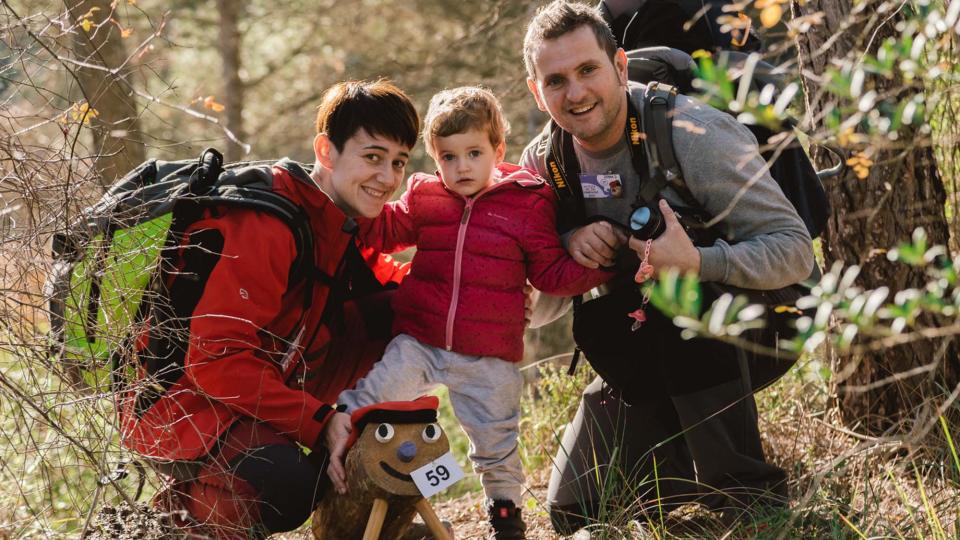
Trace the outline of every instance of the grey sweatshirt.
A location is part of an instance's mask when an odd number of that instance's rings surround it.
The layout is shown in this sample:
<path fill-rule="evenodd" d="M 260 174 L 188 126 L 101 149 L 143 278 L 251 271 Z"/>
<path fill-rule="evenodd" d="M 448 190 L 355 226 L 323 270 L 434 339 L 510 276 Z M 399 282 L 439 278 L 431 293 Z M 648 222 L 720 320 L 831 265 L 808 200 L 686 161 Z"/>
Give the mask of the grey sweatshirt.
<path fill-rule="evenodd" d="M 673 134 L 674 152 L 682 170 L 686 186 L 709 216 L 723 215 L 720 224 L 729 241 L 719 240 L 712 246 L 698 247 L 701 257 L 700 277 L 702 281 L 713 281 L 751 289 L 777 289 L 800 281 L 810 276 L 815 265 L 811 239 L 803 222 L 767 170 L 766 163 L 759 153 L 756 139 L 750 131 L 731 116 L 691 98 L 680 95 L 676 100 Z M 634 170 L 626 140 L 622 139 L 618 145 L 600 154 L 591 153 L 574 144 L 583 173 L 594 174 L 616 173 L 622 177 L 623 194 L 621 198 L 585 199 L 587 216 L 603 216 L 625 223 L 639 186 L 639 178 Z M 524 149 L 521 164 L 547 177 L 543 155 L 537 155 L 540 139 L 539 135 Z M 642 110 L 643 85 L 630 83 L 631 96 L 638 110 Z M 683 206 L 681 197 L 668 186 L 662 194 L 672 207 Z"/>

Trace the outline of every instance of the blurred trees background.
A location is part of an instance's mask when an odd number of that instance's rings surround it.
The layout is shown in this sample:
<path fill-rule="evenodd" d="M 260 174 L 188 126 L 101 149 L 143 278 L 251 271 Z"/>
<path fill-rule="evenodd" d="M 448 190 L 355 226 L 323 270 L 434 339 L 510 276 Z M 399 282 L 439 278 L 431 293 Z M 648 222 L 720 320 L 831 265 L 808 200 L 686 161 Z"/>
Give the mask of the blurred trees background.
<path fill-rule="evenodd" d="M 485 84 L 501 95 L 515 123 L 514 152 L 541 120 L 528 119 L 532 104 L 526 96 L 518 47 L 531 3 L 485 0 L 467 5 L 440 1 L 395 2 L 371 0 L 361 2 L 224 0 L 128 1 L 99 0 L 56 2 L 32 0 L 4 2 L 2 18 L 4 35 L 3 76 L 6 102 L 27 114 L 14 116 L 10 129 L 21 140 L 49 141 L 52 133 L 68 127 L 77 137 L 69 157 L 86 161 L 93 156 L 127 160 L 115 166 L 99 162 L 95 167 L 109 176 L 149 157 L 184 158 L 209 145 L 225 148 L 232 159 L 270 159 L 285 155 L 302 159 L 309 158 L 314 108 L 324 88 L 344 78 L 392 78 L 423 106 L 435 90 L 459 84 Z M 84 104 L 95 112 L 81 118 L 77 113 Z M 60 113 L 65 121 L 53 124 L 48 121 Z M 32 126 L 30 120 L 47 120 L 43 126 Z M 413 165 L 428 166 L 422 159 Z"/>
<path fill-rule="evenodd" d="M 194 156 L 209 145 L 223 150 L 229 160 L 270 160 L 285 156 L 311 162 L 315 108 L 326 87 L 345 79 L 390 78 L 411 95 L 422 114 L 432 94 L 443 88 L 469 84 L 487 85 L 500 97 L 512 128 L 508 143 L 508 157 L 514 160 L 545 121 L 527 92 L 520 48 L 525 25 L 537 6 L 537 1 L 491 0 L 464 3 L 441 0 L 390 1 L 282 0 L 83 0 L 14 0 L 3 3 L 0 66 L 0 96 L 8 106 L 0 148 L 0 159 L 13 158 L 14 176 L 45 192 L 37 197 L 54 205 L 68 199 L 72 210 L 55 218 L 53 206 L 47 214 L 48 226 L 64 227 L 72 213 L 100 195 L 101 188 L 148 157 L 179 160 Z M 530 345 L 542 340 L 549 354 L 570 351 L 565 324 L 535 332 Z M 22 190 L 14 189 L 3 201 L 23 234 L 33 234 L 26 206 L 17 204 Z M 408 171 L 434 169 L 434 164 L 418 144 Z M 46 156 L 43 163 L 25 164 L 6 152 L 18 144 L 26 154 Z"/>
<path fill-rule="evenodd" d="M 31 109 L 37 115 L 65 112 L 76 103 L 87 103 L 99 113 L 84 126 L 101 138 L 120 139 L 129 145 L 143 137 L 147 156 L 179 158 L 197 153 L 206 144 L 228 149 L 233 159 L 270 159 L 285 155 L 305 159 L 309 157 L 314 109 L 321 94 L 330 84 L 348 78 L 390 78 L 406 89 L 422 108 L 437 89 L 464 84 L 485 84 L 501 96 L 515 125 L 511 149 L 516 156 L 541 120 L 526 93 L 519 49 L 526 20 L 532 13 L 534 2 L 483 0 L 466 4 L 436 0 L 402 2 L 375 0 L 354 2 L 286 0 L 178 0 L 163 3 L 155 0 L 19 1 L 4 2 L 5 43 L 12 48 L 2 64 L 44 69 L 40 82 L 28 71 L 5 71 L 7 98 L 19 102 L 36 99 L 32 94 L 58 93 Z M 131 161 L 139 162 L 143 155 L 130 148 Z M 86 151 L 99 145 L 82 140 Z"/>
<path fill-rule="evenodd" d="M 79 395 L 56 377 L 57 367 L 49 364 L 46 309 L 41 287 L 50 268 L 50 237 L 73 222 L 79 210 L 99 198 L 106 186 L 146 158 L 189 159 L 209 145 L 223 150 L 230 160 L 273 160 L 284 156 L 311 162 L 315 109 L 325 88 L 344 79 L 390 78 L 407 91 L 422 112 L 433 93 L 445 87 L 482 83 L 497 92 L 513 125 L 509 151 L 514 160 L 544 119 L 528 96 L 520 52 L 524 28 L 535 3 L 510 0 L 447 1 L 225 0 L 1 0 L 0 5 L 0 235 L 0 448 L 0 537 L 44 535 L 51 530 L 80 532 L 87 526 L 102 489 L 96 482 L 126 457 L 117 444 L 115 415 L 108 395 Z M 556 350 L 569 352 L 567 324 L 534 333 L 530 344 L 557 342 L 549 333 L 563 337 Z M 408 171 L 431 170 L 435 167 L 418 144 Z"/>

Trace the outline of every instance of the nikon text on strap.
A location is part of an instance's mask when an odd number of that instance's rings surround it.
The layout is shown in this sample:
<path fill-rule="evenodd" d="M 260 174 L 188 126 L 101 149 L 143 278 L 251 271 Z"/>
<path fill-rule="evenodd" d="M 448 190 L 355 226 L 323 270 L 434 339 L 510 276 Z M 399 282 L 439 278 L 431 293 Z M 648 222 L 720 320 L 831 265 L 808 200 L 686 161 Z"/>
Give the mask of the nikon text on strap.
<path fill-rule="evenodd" d="M 579 178 L 581 168 L 574 149 L 573 137 L 551 120 L 548 126 L 544 142 L 546 146 L 544 157 L 550 183 L 557 195 L 559 201 L 558 222 L 558 230 L 562 234 L 583 225 L 586 219 L 582 190 Z M 625 137 L 628 143 L 634 168 L 639 173 L 645 170 L 646 160 L 642 147 L 645 139 L 641 118 L 629 95 L 627 95 L 628 116 L 625 128 Z"/>
<path fill-rule="evenodd" d="M 682 171 L 673 151 L 672 130 L 672 118 L 676 97 L 676 90 L 669 85 L 653 82 L 648 85 L 643 98 L 643 116 L 639 114 L 631 98 L 627 95 L 628 114 L 625 129 L 625 135 L 631 155 L 631 161 L 638 176 L 644 179 L 639 187 L 639 196 L 643 203 L 654 203 L 663 189 L 670 184 L 691 208 L 700 207 L 683 184 Z M 544 160 L 550 183 L 559 199 L 558 230 L 562 234 L 583 225 L 586 221 L 582 189 L 579 179 L 581 168 L 574 149 L 573 137 L 551 120 L 546 129 Z"/>
<path fill-rule="evenodd" d="M 629 93 L 626 94 L 627 118 L 624 129 L 633 167 L 641 181 L 638 192 L 639 202 L 654 203 L 666 185 L 672 185 L 685 201 L 693 207 L 699 206 L 692 198 L 682 181 L 682 172 L 674 154 L 672 136 L 672 114 L 676 98 L 676 88 L 652 81 L 646 88 L 643 99 L 643 117 L 639 114 Z M 582 190 L 579 177 L 581 168 L 573 146 L 573 137 L 551 120 L 545 130 L 543 155 L 550 183 L 557 195 L 559 203 L 557 223 L 558 231 L 563 234 L 583 225 L 587 221 Z M 579 360 L 580 349 L 576 348 L 569 371 L 573 373 Z M 582 303 L 582 297 L 577 296 L 573 299 L 575 311 Z"/>
<path fill-rule="evenodd" d="M 581 168 L 574 149 L 572 136 L 551 120 L 546 129 L 544 160 L 550 183 L 558 197 L 559 207 L 557 223 L 558 231 L 563 234 L 583 225 L 586 220 L 586 215 L 582 189 L 579 178 Z M 625 127 L 625 136 L 630 150 L 633 166 L 639 175 L 646 165 L 644 153 L 641 148 L 646 138 L 643 134 L 640 115 L 627 93 L 628 118 Z M 576 347 L 568 372 L 572 374 L 576 369 L 581 351 Z M 582 303 L 582 296 L 574 296 L 573 302 L 575 312 Z M 655 189 L 658 193 L 662 186 Z"/>

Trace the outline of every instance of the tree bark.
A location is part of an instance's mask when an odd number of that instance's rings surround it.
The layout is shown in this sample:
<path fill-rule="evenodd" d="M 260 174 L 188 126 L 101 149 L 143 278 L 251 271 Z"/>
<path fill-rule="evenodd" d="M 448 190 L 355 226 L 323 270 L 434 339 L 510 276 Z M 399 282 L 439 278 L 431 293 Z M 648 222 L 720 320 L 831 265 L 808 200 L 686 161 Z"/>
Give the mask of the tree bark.
<path fill-rule="evenodd" d="M 949 230 L 944 209 L 946 194 L 931 145 L 915 143 L 926 139 L 916 123 L 900 128 L 897 144 L 876 150 L 872 158 L 875 163 L 866 179 L 860 179 L 849 169 L 839 178 L 827 180 L 825 186 L 833 211 L 823 238 L 823 251 L 827 269 L 836 261 L 862 266 L 858 284 L 869 289 L 887 285 L 892 291 L 925 286 L 924 272 L 886 259 L 886 250 L 908 239 L 916 227 L 924 227 L 931 244 L 948 244 Z M 930 405 L 938 406 L 960 380 L 957 339 L 922 340 L 860 356 L 838 357 L 836 382 L 841 413 L 849 426 L 874 434 L 911 429 L 916 421 L 929 421 Z M 854 7 L 850 0 L 809 0 L 793 3 L 794 14 L 803 15 L 824 12 L 823 23 L 797 38 L 808 118 L 821 119 L 835 106 L 832 98 L 823 91 L 821 78 L 832 59 L 856 59 L 868 45 L 872 55 L 888 36 L 896 35 L 895 24 L 903 18 L 902 12 L 879 17 L 875 5 L 851 16 Z M 864 88 L 873 88 L 880 94 L 910 96 L 924 89 L 915 82 L 907 82 L 898 76 L 889 79 L 868 75 Z M 813 152 L 819 169 L 831 164 L 830 154 Z M 926 365 L 931 370 L 903 378 L 904 372 Z M 813 129 L 823 127 L 819 120 L 813 120 Z M 937 324 L 928 317 L 925 324 Z M 899 373 L 902 378 L 890 379 Z"/>
<path fill-rule="evenodd" d="M 80 24 L 84 18 L 93 22 L 89 30 L 77 25 L 74 36 L 74 51 L 80 61 L 98 67 L 83 67 L 76 70 L 83 98 L 96 115 L 89 118 L 89 125 L 92 132 L 95 167 L 101 178 L 102 185 L 107 186 L 145 160 L 145 148 L 139 126 L 138 109 L 135 96 L 131 89 L 131 75 L 135 68 L 130 63 L 119 25 L 112 21 L 111 0 L 66 0 L 66 5 L 73 21 Z M 120 69 L 115 74 L 110 71 Z"/>
<path fill-rule="evenodd" d="M 219 38 L 219 47 L 222 60 L 222 72 L 226 126 L 239 141 L 246 141 L 243 121 L 244 95 L 245 85 L 240 75 L 241 65 L 241 36 L 239 24 L 245 10 L 246 0 L 217 0 L 217 11 L 220 15 Z M 238 161 L 244 158 L 245 152 L 241 146 L 228 139 L 226 142 L 225 157 L 227 161 Z"/>

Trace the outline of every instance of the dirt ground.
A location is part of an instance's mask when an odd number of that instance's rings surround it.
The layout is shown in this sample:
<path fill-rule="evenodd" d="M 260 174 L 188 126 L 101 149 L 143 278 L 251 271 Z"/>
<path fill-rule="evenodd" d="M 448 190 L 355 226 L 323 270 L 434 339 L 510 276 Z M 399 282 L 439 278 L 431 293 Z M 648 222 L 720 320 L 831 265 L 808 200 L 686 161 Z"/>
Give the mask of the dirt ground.
<path fill-rule="evenodd" d="M 141 503 L 134 511 L 126 507 L 104 506 L 92 521 L 84 540 L 178 540 L 186 537 L 163 525 L 159 515 L 152 509 Z M 451 523 L 454 529 L 456 539 L 478 539 L 487 538 L 488 533 L 482 493 L 471 493 L 464 496 L 437 504 L 435 508 L 440 518 Z M 534 509 L 524 508 L 524 517 L 528 527 L 527 537 L 531 540 L 543 540 L 559 538 L 552 532 L 548 516 L 539 504 Z M 546 490 L 546 480 L 534 479 L 526 498 L 543 502 Z M 296 531 L 272 536 L 276 540 L 311 540 L 313 535 L 306 526 Z"/>
<path fill-rule="evenodd" d="M 436 505 L 437 514 L 443 519 L 452 522 L 456 539 L 475 539 L 486 538 L 489 533 L 486 512 L 483 506 L 483 493 L 474 493 Z M 551 528 L 550 521 L 541 502 L 545 501 L 546 489 L 546 479 L 535 479 L 526 498 L 541 501 L 532 510 L 528 507 L 523 508 L 523 515 L 528 528 L 526 537 L 530 540 L 545 540 L 558 538 Z"/>
<path fill-rule="evenodd" d="M 105 540 L 109 539 L 126 540 L 149 540 L 174 539 L 180 536 L 163 525 L 156 512 L 146 505 L 141 503 L 134 509 L 124 506 L 104 506 L 92 521 L 84 540 Z"/>

